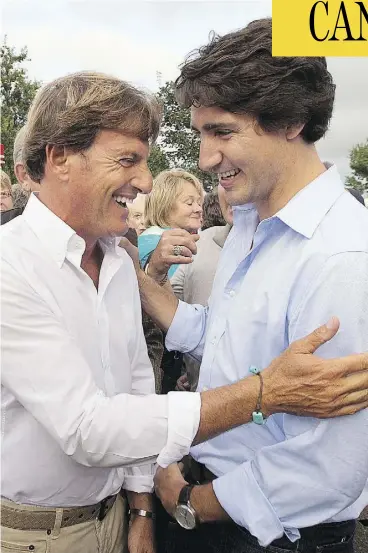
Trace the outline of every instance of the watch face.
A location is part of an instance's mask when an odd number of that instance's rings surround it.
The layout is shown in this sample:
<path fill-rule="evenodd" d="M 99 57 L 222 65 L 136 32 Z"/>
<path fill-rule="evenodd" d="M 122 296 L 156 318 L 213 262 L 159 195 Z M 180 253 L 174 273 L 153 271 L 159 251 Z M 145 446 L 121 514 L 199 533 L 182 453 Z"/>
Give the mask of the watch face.
<path fill-rule="evenodd" d="M 194 529 L 196 526 L 196 518 L 194 510 L 190 506 L 181 504 L 176 507 L 175 514 L 175 518 L 178 523 L 185 529 L 190 530 Z"/>

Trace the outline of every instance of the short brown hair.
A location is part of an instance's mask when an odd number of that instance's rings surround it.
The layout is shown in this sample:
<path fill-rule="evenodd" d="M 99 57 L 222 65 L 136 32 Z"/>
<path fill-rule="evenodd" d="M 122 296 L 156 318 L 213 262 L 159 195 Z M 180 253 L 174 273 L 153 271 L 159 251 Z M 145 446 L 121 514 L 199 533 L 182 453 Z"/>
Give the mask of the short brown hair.
<path fill-rule="evenodd" d="M 1 169 L 0 168 L 1 182 L 1 190 L 3 191 L 7 190 L 11 192 L 12 194 L 12 186 L 10 178 L 7 173 L 6 173 Z"/>
<path fill-rule="evenodd" d="M 274 132 L 293 126 L 305 124 L 300 136 L 308 143 L 313 143 L 323 137 L 327 130 L 332 113 L 335 93 L 335 87 L 324 57 L 272 57 L 272 22 L 270 18 L 254 21 L 244 28 L 221 37 L 213 34 L 209 43 L 189 55 L 181 67 L 181 73 L 175 83 L 177 101 L 186 107 L 195 106 L 216 106 L 233 113 L 252 115 L 265 131 Z"/>
<path fill-rule="evenodd" d="M 196 189 L 199 195 L 203 198 L 204 192 L 203 187 L 199 179 L 192 174 L 181 169 L 165 170 L 158 174 L 153 183 L 152 192 L 148 195 L 145 206 L 145 224 L 146 228 L 153 226 L 158 226 L 164 228 L 169 226 L 168 221 L 170 213 L 177 198 L 181 191 L 182 183 L 186 181 L 192 184 Z"/>
<path fill-rule="evenodd" d="M 79 72 L 58 79 L 48 84 L 38 92 L 29 112 L 25 139 L 23 147 L 23 158 L 27 172 L 32 179 L 39 182 L 43 178 L 46 158 L 46 146 L 50 144 L 67 147 L 77 152 L 82 152 L 91 146 L 99 132 L 104 129 L 119 130 L 127 134 L 152 143 L 156 140 L 159 130 L 161 115 L 161 109 L 158 102 L 154 96 L 117 78 L 96 72 Z"/>

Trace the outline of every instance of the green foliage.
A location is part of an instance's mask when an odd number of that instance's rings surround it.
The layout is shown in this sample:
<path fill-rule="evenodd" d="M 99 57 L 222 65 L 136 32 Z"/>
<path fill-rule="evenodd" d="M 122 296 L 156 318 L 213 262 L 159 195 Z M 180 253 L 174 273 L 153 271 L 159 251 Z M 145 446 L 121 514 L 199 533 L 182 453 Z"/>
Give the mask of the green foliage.
<path fill-rule="evenodd" d="M 161 149 L 163 149 L 171 167 L 180 167 L 196 175 L 202 182 L 206 190 L 210 190 L 217 185 L 217 176 L 202 172 L 198 167 L 199 151 L 199 139 L 190 129 L 190 111 L 179 106 L 175 99 L 173 82 L 168 82 L 158 90 L 158 97 L 163 106 L 164 113 L 160 139 Z"/>
<path fill-rule="evenodd" d="M 0 89 L 1 111 L 1 143 L 4 144 L 5 158 L 5 164 L 2 169 L 14 180 L 13 165 L 13 146 L 15 137 L 18 131 L 25 123 L 30 105 L 40 84 L 38 81 L 31 81 L 28 77 L 26 69 L 22 65 L 27 59 L 27 48 L 24 48 L 18 53 L 4 42 L 1 48 L 1 82 Z"/>
<path fill-rule="evenodd" d="M 164 150 L 157 144 L 152 147 L 148 161 L 148 165 L 151 172 L 154 178 L 162 171 L 166 170 L 170 168 L 170 163 L 168 158 Z"/>
<path fill-rule="evenodd" d="M 354 188 L 360 192 L 363 192 L 368 189 L 368 138 L 365 143 L 356 145 L 352 150 L 350 154 L 350 166 L 352 170 L 352 176 L 347 177 L 346 181 L 346 185 L 350 187 Z"/>

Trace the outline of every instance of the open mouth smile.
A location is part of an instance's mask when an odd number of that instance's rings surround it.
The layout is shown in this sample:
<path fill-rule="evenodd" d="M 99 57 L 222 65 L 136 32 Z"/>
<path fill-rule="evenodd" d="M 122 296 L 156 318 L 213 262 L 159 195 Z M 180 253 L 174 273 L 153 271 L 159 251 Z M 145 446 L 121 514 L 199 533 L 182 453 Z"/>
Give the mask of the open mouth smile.
<path fill-rule="evenodd" d="M 113 195 L 113 199 L 114 199 L 116 204 L 125 209 L 127 208 L 127 204 L 129 204 L 133 202 L 134 198 L 130 198 L 123 196 L 120 195 L 116 196 Z"/>

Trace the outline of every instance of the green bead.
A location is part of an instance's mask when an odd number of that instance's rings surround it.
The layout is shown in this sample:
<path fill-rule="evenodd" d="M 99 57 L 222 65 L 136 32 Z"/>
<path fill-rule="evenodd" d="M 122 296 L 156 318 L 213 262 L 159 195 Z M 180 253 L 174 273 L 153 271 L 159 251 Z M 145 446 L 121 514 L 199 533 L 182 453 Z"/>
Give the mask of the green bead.
<path fill-rule="evenodd" d="M 249 368 L 249 372 L 253 373 L 254 374 L 258 374 L 260 372 L 260 368 L 259 370 L 258 368 L 254 366 L 250 366 Z"/>
<path fill-rule="evenodd" d="M 262 412 L 258 411 L 254 411 L 252 414 L 252 419 L 255 424 L 262 425 L 266 423 L 266 420 L 263 415 Z"/>

